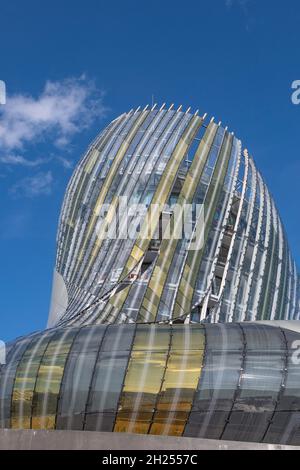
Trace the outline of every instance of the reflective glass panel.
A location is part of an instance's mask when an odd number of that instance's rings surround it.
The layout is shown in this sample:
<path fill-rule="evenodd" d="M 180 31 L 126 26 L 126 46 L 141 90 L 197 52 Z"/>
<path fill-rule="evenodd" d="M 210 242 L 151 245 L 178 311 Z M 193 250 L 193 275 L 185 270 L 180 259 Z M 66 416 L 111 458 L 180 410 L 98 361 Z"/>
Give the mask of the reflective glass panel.
<path fill-rule="evenodd" d="M 32 421 L 32 429 L 55 429 L 58 398 L 60 390 L 63 373 L 68 354 L 78 329 L 68 329 L 59 331 L 49 344 L 46 350 L 41 363 L 38 374 L 33 398 Z"/>
<path fill-rule="evenodd" d="M 225 427 L 228 416 L 228 412 L 220 412 L 192 412 L 190 415 L 189 420 L 185 429 L 184 436 L 187 437 L 194 437 L 210 439 L 220 439 L 221 436 Z"/>
<path fill-rule="evenodd" d="M 92 378 L 92 374 L 95 366 L 95 362 L 98 354 L 99 347 L 103 339 L 106 327 L 102 326 L 95 326 L 81 329 L 76 338 L 69 354 L 64 373 L 61 391 L 61 398 L 59 402 L 57 421 L 57 429 L 68 429 L 79 430 L 83 429 L 84 415 Z"/>
<path fill-rule="evenodd" d="M 7 358 L 7 364 L 1 367 L 0 384 L 0 428 L 9 428 L 10 426 L 11 410 L 12 396 L 16 372 L 20 361 L 27 347 L 33 339 L 33 335 L 28 337 L 24 338 L 16 342 L 15 346 L 11 349 L 9 354 Z"/>
<path fill-rule="evenodd" d="M 241 386 L 240 393 L 235 405 L 235 409 L 247 411 L 250 409 L 254 409 L 257 411 L 273 411 L 276 403 L 281 386 L 283 378 L 284 358 L 276 353 L 273 355 L 260 352 L 255 353 L 253 352 L 247 354 L 245 365 L 245 369 L 241 377 Z"/>
<path fill-rule="evenodd" d="M 235 412 L 230 415 L 230 420 L 225 429 L 225 431 L 222 437 L 223 440 L 246 442 L 261 442 L 269 424 L 269 422 L 272 416 L 272 413 L 267 413 L 263 412 L 259 413 L 243 412 Z"/>
<path fill-rule="evenodd" d="M 16 429 L 20 428 L 29 429 L 31 426 L 32 402 L 34 390 L 38 372 L 43 355 L 48 344 L 51 338 L 52 334 L 48 334 L 34 339 L 29 345 L 26 350 L 18 367 L 16 374 L 12 399 L 11 423 L 11 427 Z"/>
<path fill-rule="evenodd" d="M 201 325 L 190 328 L 185 325 L 174 325 L 172 330 L 171 347 L 166 366 L 164 377 L 156 406 L 156 410 L 153 417 L 153 422 L 149 430 L 149 434 L 182 435 L 190 411 L 202 368 L 205 340 L 204 329 Z M 180 418 L 178 422 L 178 415 Z"/>
<path fill-rule="evenodd" d="M 287 412 L 276 412 L 272 420 L 272 422 L 264 439 L 264 442 L 269 444 L 278 443 L 284 445 L 293 445 L 300 446 L 300 413 L 295 412 L 291 413 Z"/>
<path fill-rule="evenodd" d="M 230 411 L 232 407 L 233 401 L 239 381 L 243 359 L 241 352 L 221 351 L 213 351 L 207 350 L 205 358 L 205 363 L 200 377 L 200 381 L 196 392 L 193 407 L 193 411 L 215 411 Z"/>

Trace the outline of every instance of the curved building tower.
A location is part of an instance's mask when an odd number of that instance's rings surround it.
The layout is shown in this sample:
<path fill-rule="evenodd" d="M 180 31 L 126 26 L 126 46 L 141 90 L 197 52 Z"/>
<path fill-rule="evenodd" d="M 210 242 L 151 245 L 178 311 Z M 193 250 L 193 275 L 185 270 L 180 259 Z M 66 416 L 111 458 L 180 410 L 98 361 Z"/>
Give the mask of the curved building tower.
<path fill-rule="evenodd" d="M 182 318 L 220 322 L 297 319 L 297 271 L 289 249 L 283 226 L 270 193 L 247 150 L 243 150 L 241 141 L 220 125 L 187 111 L 162 108 L 132 111 L 121 116 L 110 124 L 96 139 L 78 165 L 69 184 L 64 201 L 58 230 L 56 267 L 49 326 L 64 324 L 77 325 L 90 324 L 168 321 Z M 181 216 L 190 209 L 189 230 L 179 231 Z"/>
<path fill-rule="evenodd" d="M 287 320 L 299 320 L 299 292 L 297 271 L 276 206 L 253 160 L 237 138 L 219 124 L 186 110 L 152 106 L 124 114 L 110 124 L 95 140 L 79 163 L 68 185 L 61 213 L 57 239 L 57 253 L 48 328 L 7 345 L 7 364 L 0 367 L 0 427 L 18 429 L 51 429 L 129 433 L 300 445 L 300 322 Z"/>

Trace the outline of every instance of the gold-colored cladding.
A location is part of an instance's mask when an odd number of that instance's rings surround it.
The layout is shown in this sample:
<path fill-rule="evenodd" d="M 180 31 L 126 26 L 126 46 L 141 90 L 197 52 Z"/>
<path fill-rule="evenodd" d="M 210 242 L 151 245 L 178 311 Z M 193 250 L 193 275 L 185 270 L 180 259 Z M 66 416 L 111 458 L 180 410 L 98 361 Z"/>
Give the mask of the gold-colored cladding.
<path fill-rule="evenodd" d="M 173 312 L 173 318 L 189 313 L 192 307 L 193 294 L 197 278 L 198 273 L 211 226 L 218 202 L 225 179 L 232 150 L 233 138 L 232 134 L 226 133 L 220 154 L 214 170 L 211 182 L 203 204 L 203 209 L 205 217 L 205 222 L 203 230 L 203 237 L 199 237 L 199 241 L 203 239 L 203 245 L 197 249 L 192 251 L 188 251 L 186 261 L 176 297 Z"/>
<path fill-rule="evenodd" d="M 150 321 L 155 321 L 159 305 L 160 298 L 167 279 L 172 262 L 179 240 L 175 238 L 169 239 L 164 239 L 161 246 L 160 253 L 148 285 L 139 314 L 139 320 L 146 319 Z M 176 205 L 183 207 L 186 204 L 191 204 L 193 200 L 198 185 L 203 173 L 206 163 L 218 129 L 217 124 L 210 123 L 197 149 L 191 166 L 188 172 Z M 171 233 L 171 228 L 174 223 L 174 217 L 169 221 L 169 225 L 166 229 Z"/>
<path fill-rule="evenodd" d="M 32 421 L 31 425 L 32 429 L 55 429 L 58 399 L 65 366 L 69 352 L 71 348 L 74 338 L 78 331 L 77 329 L 67 329 L 61 331 L 49 344 L 42 358 L 38 372 L 33 395 L 32 406 Z"/>
<path fill-rule="evenodd" d="M 197 116 L 193 116 L 177 145 L 171 157 L 156 189 L 156 191 L 152 199 L 152 206 L 162 207 L 167 201 L 172 187 L 173 187 L 177 174 L 179 168 L 186 155 L 187 151 L 203 122 L 203 118 Z M 160 214 L 149 209 L 140 233 L 133 248 L 121 275 L 121 279 L 124 279 L 141 260 L 145 254 L 154 235 L 156 229 Z M 101 317 L 106 318 L 111 315 L 116 317 L 122 308 L 129 292 L 130 286 L 112 297 L 108 303 Z"/>
<path fill-rule="evenodd" d="M 145 120 L 149 113 L 149 111 L 143 111 L 134 123 L 124 142 L 123 142 L 116 155 L 113 161 L 103 185 L 97 199 L 90 222 L 86 230 L 83 243 L 79 253 L 76 265 L 74 269 L 74 274 L 76 273 L 82 260 L 87 244 L 90 239 L 91 235 L 95 230 L 97 220 L 102 206 L 104 202 L 113 180 L 126 153 L 132 141 L 142 124 Z M 98 237 L 97 238 L 87 265 L 84 270 L 83 279 L 84 279 L 97 256 L 102 244 L 102 240 Z"/>
<path fill-rule="evenodd" d="M 200 325 L 175 325 L 171 326 L 159 325 L 138 325 L 136 335 L 120 401 L 119 408 L 114 429 L 117 432 L 182 436 L 191 410 L 195 391 L 197 387 L 202 368 L 205 344 L 205 337 L 204 328 Z"/>

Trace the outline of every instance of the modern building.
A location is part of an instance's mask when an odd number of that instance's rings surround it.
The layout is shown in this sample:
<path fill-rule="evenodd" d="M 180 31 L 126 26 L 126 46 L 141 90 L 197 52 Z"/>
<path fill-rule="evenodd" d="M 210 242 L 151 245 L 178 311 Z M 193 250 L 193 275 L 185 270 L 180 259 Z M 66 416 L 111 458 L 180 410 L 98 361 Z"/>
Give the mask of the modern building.
<path fill-rule="evenodd" d="M 297 270 L 290 252 L 285 232 L 271 195 L 248 152 L 242 150 L 242 142 L 220 125 L 188 111 L 153 108 L 128 112 L 112 122 L 96 139 L 78 165 L 69 184 L 64 201 L 58 230 L 56 267 L 52 307 L 49 319 L 49 326 L 66 324 L 75 325 L 102 323 L 114 323 L 168 321 L 194 313 L 191 318 L 216 322 L 292 319 L 298 319 L 297 292 L 298 287 Z M 158 229 L 164 216 L 168 218 L 169 228 L 175 225 L 174 203 L 178 207 L 202 207 L 203 211 L 194 212 L 192 223 L 194 234 L 200 233 L 201 246 L 191 249 L 191 241 L 184 236 L 176 239 L 176 231 L 169 230 L 170 236 L 165 239 Z M 147 208 L 142 217 L 128 213 L 128 227 L 139 223 L 140 231 L 129 237 L 103 238 L 98 233 L 114 225 L 125 198 L 129 207 L 137 203 Z M 145 237 L 145 232 L 150 216 L 154 221 Z M 104 204 L 109 207 L 106 219 L 101 212 Z M 170 208 L 165 214 L 164 205 Z"/>
<path fill-rule="evenodd" d="M 0 369 L 0 427 L 18 429 L 55 429 L 131 433 L 300 445 L 300 363 L 299 359 L 300 323 L 287 320 L 299 320 L 299 285 L 297 272 L 275 204 L 252 158 L 239 140 L 220 124 L 187 111 L 153 107 L 129 112 L 116 119 L 97 137 L 79 163 L 68 186 L 61 213 L 57 239 L 57 254 L 48 329 L 8 344 L 7 364 Z M 190 219 L 183 218 L 185 208 L 190 208 Z M 189 229 L 178 223 L 183 220 Z"/>
<path fill-rule="evenodd" d="M 293 360 L 295 340 L 299 342 L 300 334 L 278 326 L 246 323 L 242 324 L 167 325 L 155 324 L 100 325 L 53 329 L 18 340 L 10 347 L 7 366 L 0 374 L 0 427 L 16 429 L 80 430 L 207 438 L 215 439 L 300 445 L 300 366 Z"/>

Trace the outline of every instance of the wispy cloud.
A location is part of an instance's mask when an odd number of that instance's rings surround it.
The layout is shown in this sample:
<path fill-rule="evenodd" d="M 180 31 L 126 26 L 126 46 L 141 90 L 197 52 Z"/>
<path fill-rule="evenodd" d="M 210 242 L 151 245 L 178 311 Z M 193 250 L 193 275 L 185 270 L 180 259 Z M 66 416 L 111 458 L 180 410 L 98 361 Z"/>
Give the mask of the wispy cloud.
<path fill-rule="evenodd" d="M 38 158 L 40 159 L 31 160 L 27 159 L 20 155 L 6 154 L 7 155 L 0 156 L 0 163 L 8 165 L 18 166 L 31 167 L 36 167 L 48 161 L 46 159 Z"/>
<path fill-rule="evenodd" d="M 52 190 L 53 182 L 53 176 L 51 170 L 46 172 L 40 172 L 33 176 L 29 176 L 22 179 L 16 182 L 12 187 L 10 191 L 13 196 L 20 197 L 18 196 L 35 197 L 41 195 L 47 195 L 51 194 Z"/>
<path fill-rule="evenodd" d="M 42 92 L 37 98 L 23 94 L 19 94 L 7 97 L 7 104 L 1 107 L 0 114 L 0 152 L 22 149 L 28 144 L 32 145 L 42 140 L 49 140 L 59 147 L 69 144 L 71 138 L 76 134 L 89 126 L 94 119 L 103 116 L 106 110 L 103 104 L 103 94 L 96 89 L 94 84 L 83 76 L 77 79 L 73 78 L 57 82 L 47 82 Z"/>
<path fill-rule="evenodd" d="M 96 119 L 100 119 L 108 112 L 103 102 L 103 92 L 97 88 L 94 82 L 83 75 L 78 78 L 69 78 L 59 81 L 47 81 L 41 93 L 36 96 L 20 93 L 7 96 L 6 106 L 0 106 L 0 168 L 27 168 L 27 172 L 46 164 L 57 162 L 66 169 L 74 168 L 70 153 L 72 146 L 72 140 L 75 136 L 89 127 Z M 50 194 L 53 181 L 53 167 L 50 171 L 46 171 L 33 175 L 29 175 L 13 184 L 10 193 L 14 195 L 22 194 L 24 196 L 32 197 L 43 194 Z M 64 156 L 59 155 L 64 149 Z"/>
<path fill-rule="evenodd" d="M 40 165 L 55 161 L 59 162 L 64 168 L 69 169 L 73 168 L 74 165 L 71 159 L 58 155 L 50 155 L 49 157 L 43 158 L 29 159 L 19 155 L 9 154 L 1 156 L 0 154 L 0 163 L 7 165 L 14 166 L 27 167 L 31 168 L 40 166 Z"/>
<path fill-rule="evenodd" d="M 72 161 L 66 157 L 58 156 L 57 155 L 56 160 L 59 161 L 64 168 L 69 169 L 73 168 L 74 165 Z"/>

